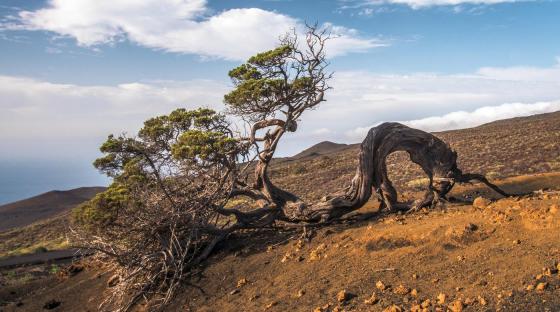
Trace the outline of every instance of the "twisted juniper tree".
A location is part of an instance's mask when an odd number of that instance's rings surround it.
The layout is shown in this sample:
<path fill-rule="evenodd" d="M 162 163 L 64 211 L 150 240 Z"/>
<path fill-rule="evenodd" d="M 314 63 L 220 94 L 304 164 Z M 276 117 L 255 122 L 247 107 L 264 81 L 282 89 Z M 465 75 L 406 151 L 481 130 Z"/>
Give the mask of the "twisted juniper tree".
<path fill-rule="evenodd" d="M 506 195 L 481 175 L 463 174 L 456 166 L 457 155 L 448 145 L 431 134 L 395 123 L 387 123 L 371 129 L 361 145 L 356 173 L 349 187 L 334 193 L 321 202 L 305 203 L 296 195 L 275 186 L 268 176 L 268 169 L 283 134 L 297 130 L 300 117 L 323 102 L 332 74 L 329 70 L 324 47 L 330 36 L 326 30 L 311 26 L 300 42 L 294 33 L 284 37 L 277 48 L 254 56 L 228 73 L 235 87 L 224 98 L 228 113 L 239 117 L 249 125 L 245 135 L 235 132 L 225 116 L 210 109 L 185 110 L 180 108 L 168 114 L 149 119 L 135 137 L 110 136 L 100 149 L 105 155 L 95 161 L 94 166 L 112 178 L 113 182 L 108 189 L 74 211 L 74 234 L 77 244 L 98 251 L 112 267 L 115 273 L 103 309 L 128 310 L 141 299 L 147 300 L 150 308 L 156 309 L 166 304 L 183 281 L 196 271 L 197 265 L 207 257 L 218 242 L 237 230 L 262 228 L 277 222 L 323 222 L 338 218 L 363 206 L 374 193 L 385 208 L 400 208 L 395 191 L 388 177 L 385 163 L 388 155 L 396 151 L 408 151 L 412 161 L 420 165 L 431 180 L 425 197 L 412 208 L 432 205 L 445 196 L 455 183 L 477 179 Z"/>

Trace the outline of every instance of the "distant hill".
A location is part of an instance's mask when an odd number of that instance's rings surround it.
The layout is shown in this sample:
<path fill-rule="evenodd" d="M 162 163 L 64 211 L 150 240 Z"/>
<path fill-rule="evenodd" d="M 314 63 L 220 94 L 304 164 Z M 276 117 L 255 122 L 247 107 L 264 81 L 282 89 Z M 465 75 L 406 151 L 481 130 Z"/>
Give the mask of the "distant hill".
<path fill-rule="evenodd" d="M 64 191 L 51 191 L 37 196 L 11 203 L 0 206 L 0 231 L 5 231 L 14 228 L 25 226 L 40 220 L 46 219 L 68 211 L 72 208 L 81 203 L 88 200 L 106 188 L 103 187 L 83 187 Z"/>
<path fill-rule="evenodd" d="M 295 159 L 299 159 L 319 156 L 328 154 L 340 151 L 346 149 L 352 145 L 336 143 L 328 141 L 324 141 L 310 147 L 295 155 L 290 158 Z"/>

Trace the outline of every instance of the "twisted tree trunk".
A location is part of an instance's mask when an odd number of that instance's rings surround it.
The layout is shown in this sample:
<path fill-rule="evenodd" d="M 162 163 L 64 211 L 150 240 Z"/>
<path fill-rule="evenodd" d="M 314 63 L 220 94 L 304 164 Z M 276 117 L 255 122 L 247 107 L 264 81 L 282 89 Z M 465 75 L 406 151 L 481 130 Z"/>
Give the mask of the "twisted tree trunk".
<path fill-rule="evenodd" d="M 484 183 L 500 194 L 505 196 L 509 195 L 488 181 L 482 174 L 463 174 L 457 166 L 457 154 L 444 142 L 432 134 L 397 123 L 384 123 L 370 130 L 360 147 L 358 168 L 350 186 L 346 191 L 327 198 L 324 202 L 317 203 L 304 210 L 293 211 L 286 213 L 291 221 L 320 222 L 338 218 L 363 206 L 370 198 L 373 193 L 377 195 L 381 203 L 381 207 L 389 210 L 398 209 L 416 209 L 435 204 L 449 192 L 456 182 L 468 182 L 472 180 L 478 180 Z M 389 155 L 398 151 L 405 151 L 409 154 L 411 161 L 419 165 L 429 178 L 429 185 L 423 199 L 411 207 L 398 203 L 396 191 L 388 176 L 386 160 Z"/>

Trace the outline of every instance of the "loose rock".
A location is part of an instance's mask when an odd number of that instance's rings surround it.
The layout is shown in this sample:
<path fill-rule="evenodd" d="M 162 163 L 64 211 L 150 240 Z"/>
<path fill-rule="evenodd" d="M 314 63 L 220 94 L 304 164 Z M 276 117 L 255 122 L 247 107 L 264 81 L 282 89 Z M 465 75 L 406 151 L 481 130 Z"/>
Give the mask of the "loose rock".
<path fill-rule="evenodd" d="M 485 298 L 481 296 L 477 296 L 479 297 L 477 298 L 480 305 L 485 306 L 487 305 L 487 302 Z"/>
<path fill-rule="evenodd" d="M 383 312 L 401 312 L 404 310 L 401 307 L 393 304 L 393 305 L 390 306 L 383 310 Z"/>
<path fill-rule="evenodd" d="M 336 298 L 338 302 L 344 302 L 350 299 L 351 295 L 345 290 L 340 290 L 342 291 L 338 292 Z"/>
<path fill-rule="evenodd" d="M 377 281 L 376 286 L 376 288 L 382 291 L 386 290 L 387 288 L 387 286 L 381 281 Z"/>
<path fill-rule="evenodd" d="M 237 288 L 238 288 L 242 287 L 248 283 L 247 279 L 246 278 L 242 278 L 238 280 L 237 284 Z"/>
<path fill-rule="evenodd" d="M 472 206 L 478 209 L 484 209 L 488 207 L 491 202 L 487 199 L 483 197 L 477 197 L 473 202 Z"/>
<path fill-rule="evenodd" d="M 394 293 L 400 295 L 407 295 L 410 291 L 410 289 L 401 284 L 402 285 L 400 285 L 394 289 Z"/>
<path fill-rule="evenodd" d="M 437 303 L 440 304 L 444 304 L 446 300 L 446 295 L 444 293 L 440 293 L 437 297 Z"/>
<path fill-rule="evenodd" d="M 462 312 L 463 310 L 464 305 L 462 301 L 460 300 L 456 300 L 449 306 L 449 310 L 452 312 Z"/>
<path fill-rule="evenodd" d="M 542 282 L 537 284 L 536 289 L 538 291 L 543 291 L 548 287 L 548 283 L 546 282 Z"/>
<path fill-rule="evenodd" d="M 373 305 L 379 302 L 379 298 L 377 296 L 375 292 L 373 292 L 369 299 L 364 300 L 364 304 L 371 305 Z"/>
<path fill-rule="evenodd" d="M 431 300 L 429 299 L 424 300 L 421 304 L 422 309 L 423 308 L 427 308 L 431 306 Z"/>

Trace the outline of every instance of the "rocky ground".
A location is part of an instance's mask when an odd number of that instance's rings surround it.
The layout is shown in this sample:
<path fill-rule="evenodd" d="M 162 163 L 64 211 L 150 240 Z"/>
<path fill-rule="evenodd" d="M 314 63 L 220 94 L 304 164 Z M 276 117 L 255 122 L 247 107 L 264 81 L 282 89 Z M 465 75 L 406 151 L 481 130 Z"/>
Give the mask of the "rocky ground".
<path fill-rule="evenodd" d="M 451 204 L 411 214 L 374 214 L 378 203 L 372 202 L 346 221 L 318 228 L 273 229 L 256 233 L 242 233 L 223 244 L 198 277 L 183 289 L 167 311 L 431 311 L 560 311 L 560 277 L 558 273 L 560 258 L 560 173 L 513 177 L 499 182 L 507 191 L 519 193 L 534 192 L 530 195 L 500 199 L 477 184 L 458 187 L 452 194 L 458 198 L 477 197 L 473 204 Z M 9 303 L 0 308 L 6 311 L 39 311 L 56 303 L 55 311 L 95 311 L 107 286 L 108 274 L 100 267 L 92 267 L 78 273 L 53 275 L 34 286 L 28 281 L 18 285 L 5 281 L 7 273 L 2 272 L 4 286 L 0 292 L 0 298 Z"/>

